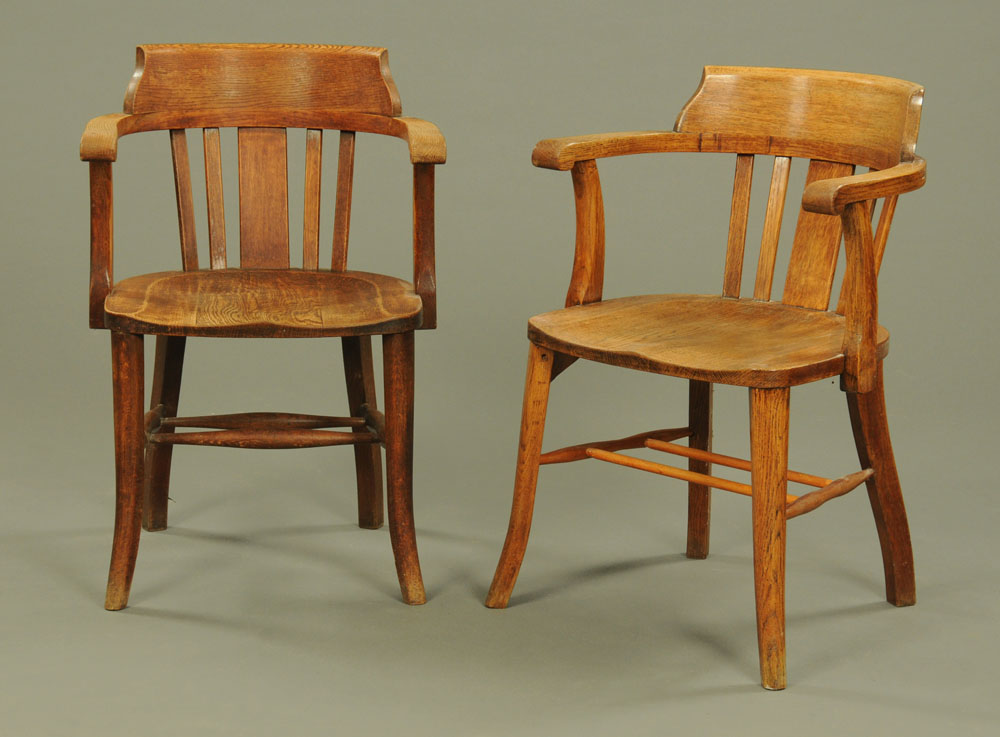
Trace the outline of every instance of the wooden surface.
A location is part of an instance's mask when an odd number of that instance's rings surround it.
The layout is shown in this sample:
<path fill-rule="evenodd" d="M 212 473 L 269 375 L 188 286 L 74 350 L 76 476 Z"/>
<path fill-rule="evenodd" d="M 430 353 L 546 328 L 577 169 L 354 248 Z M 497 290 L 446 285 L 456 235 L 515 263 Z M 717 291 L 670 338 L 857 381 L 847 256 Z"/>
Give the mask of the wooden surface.
<path fill-rule="evenodd" d="M 508 531 L 492 583 L 485 602 L 488 608 L 503 608 L 507 606 L 522 563 L 530 531 L 548 401 L 553 358 L 552 352 L 531 343 L 529 350 L 529 356 L 523 403 L 521 424 L 514 483 L 514 495 Z"/>
<path fill-rule="evenodd" d="M 594 161 L 582 161 L 573 166 L 572 173 L 576 212 L 576 245 L 571 280 L 565 303 L 567 307 L 591 303 L 602 299 L 605 253 L 605 228 L 603 198 L 597 166 Z"/>
<path fill-rule="evenodd" d="M 332 109 L 308 110 L 293 108 L 276 108 L 253 110 L 214 109 L 190 111 L 167 111 L 134 115 L 116 113 L 99 116 L 88 122 L 81 140 L 80 155 L 82 160 L 116 160 L 118 140 L 123 136 L 148 131 L 204 127 L 273 127 L 347 130 L 391 136 L 404 140 L 408 145 L 411 163 L 444 164 L 446 159 L 446 142 L 439 129 L 429 121 L 408 117 L 392 117 Z"/>
<path fill-rule="evenodd" d="M 367 336 L 351 336 L 342 338 L 343 362 L 349 408 L 352 416 L 363 416 L 378 409 L 373 364 L 371 338 Z M 358 444 L 354 446 L 359 527 L 376 530 L 382 526 L 384 518 L 382 459 L 380 447 L 375 444 Z M 384 428 L 374 428 L 379 436 L 384 438 Z M 357 427 L 354 432 L 364 432 L 367 427 Z"/>
<path fill-rule="evenodd" d="M 104 303 L 111 290 L 113 274 L 113 183 L 111 163 L 106 161 L 92 161 L 89 165 L 90 205 L 90 238 L 91 242 L 90 259 L 89 310 L 89 327 L 94 328 L 104 328 Z"/>
<path fill-rule="evenodd" d="M 170 134 L 180 239 L 182 256 L 182 265 L 185 270 L 196 270 L 198 266 L 198 253 L 189 157 L 186 134 L 184 129 L 172 129 Z"/>
<path fill-rule="evenodd" d="M 770 300 L 784 208 L 786 198 L 791 159 L 784 156 L 774 157 L 772 175 L 763 228 L 753 298 L 759 300 Z"/>
<path fill-rule="evenodd" d="M 688 490 L 688 518 L 686 556 L 690 558 L 699 559 L 706 558 L 709 552 L 711 505 L 711 489 L 706 485 L 693 481 L 689 481 Z M 712 449 L 713 387 L 711 383 L 690 379 L 688 397 L 688 425 L 691 433 L 688 442 L 690 449 L 709 453 Z M 707 475 L 711 474 L 711 463 L 704 459 L 690 458 L 688 470 L 693 473 Z M 667 441 L 663 437 L 652 440 Z"/>
<path fill-rule="evenodd" d="M 342 271 L 346 269 L 348 252 L 355 155 L 355 133 L 351 131 L 341 131 L 339 139 L 337 182 L 331 271 Z"/>
<path fill-rule="evenodd" d="M 219 128 L 204 128 L 203 135 L 206 187 L 206 197 L 208 213 L 208 227 L 210 246 L 210 262 L 213 269 L 227 268 L 227 252 L 223 187 L 223 176 Z"/>
<path fill-rule="evenodd" d="M 770 387 L 795 385 L 840 374 L 846 366 L 843 351 L 845 319 L 833 313 L 744 299 L 739 300 L 703 295 L 650 295 L 615 299 L 537 315 L 529 321 L 529 339 L 550 349 L 591 360 L 645 371 L 732 385 Z M 888 352 L 888 332 L 880 328 L 877 346 L 880 357 Z"/>
<path fill-rule="evenodd" d="M 144 471 L 143 457 L 145 444 L 142 403 L 144 390 L 143 341 L 142 336 L 119 333 L 111 333 L 112 348 L 116 497 L 114 534 L 106 594 L 105 609 L 120 610 L 127 605 L 135 566 L 141 529 L 142 495 Z"/>
<path fill-rule="evenodd" d="M 785 636 L 786 478 L 788 462 L 789 394 L 788 388 L 766 389 L 752 388 L 750 392 L 750 426 L 752 495 L 753 558 L 761 684 L 768 690 L 780 690 L 786 687 Z"/>
<path fill-rule="evenodd" d="M 541 465 L 564 463 L 582 460 L 588 457 L 586 451 L 591 448 L 613 451 L 643 447 L 648 440 L 653 439 L 667 441 L 689 436 L 691 432 L 688 427 L 664 429 L 644 432 L 622 438 L 584 443 L 553 450 L 542 454 L 539 461 Z"/>
<path fill-rule="evenodd" d="M 383 335 L 383 363 L 385 406 L 385 431 L 387 504 L 390 538 L 403 601 L 411 605 L 424 604 L 426 599 L 416 544 L 413 510 L 413 424 L 414 402 L 414 336 L 412 332 Z"/>
<path fill-rule="evenodd" d="M 164 272 L 137 276 L 118 283 L 106 301 L 106 323 L 115 330 L 143 333 L 229 337 L 309 337 L 359 335 L 411 330 L 420 325 L 421 302 L 409 283 L 392 277 L 362 272 L 335 273 L 319 271 L 253 269 L 186 272 Z"/>
<path fill-rule="evenodd" d="M 285 130 L 273 128 L 239 128 L 238 135 L 240 226 L 240 268 L 263 269 L 280 269 L 289 267 L 289 244 L 287 170 L 287 142 Z"/>
<path fill-rule="evenodd" d="M 150 400 L 150 410 L 156 412 L 159 424 L 158 431 L 164 433 L 172 432 L 172 426 L 165 424 L 177 415 L 181 384 L 186 338 L 182 336 L 170 336 L 160 335 L 156 337 L 154 370 Z M 146 530 L 155 531 L 166 529 L 168 522 L 169 483 L 173 449 L 168 445 L 148 445 L 146 449 L 144 475 L 143 526 Z"/>
<path fill-rule="evenodd" d="M 754 155 L 739 154 L 737 160 L 731 208 L 729 232 L 726 255 L 722 296 L 731 297 L 739 297 L 741 284 L 754 162 Z"/>
<path fill-rule="evenodd" d="M 321 184 L 323 131 L 309 128 L 306 132 L 306 150 L 303 225 L 303 269 L 318 269 L 319 239 L 321 219 Z"/>
<path fill-rule="evenodd" d="M 168 110 L 202 110 L 220 107 L 235 109 L 255 109 L 280 106 L 305 110 L 325 108 L 398 116 L 401 112 L 399 95 L 388 68 L 387 51 L 383 48 L 285 44 L 168 44 L 139 46 L 136 51 L 136 68 L 126 94 L 124 109 L 128 114 Z"/>
<path fill-rule="evenodd" d="M 709 66 L 704 69 L 701 85 L 682 110 L 674 127 L 679 132 L 772 136 L 785 139 L 834 143 L 837 151 L 808 157 L 856 163 L 883 169 L 913 156 L 923 96 L 923 87 L 903 80 L 872 75 L 813 70 Z"/>

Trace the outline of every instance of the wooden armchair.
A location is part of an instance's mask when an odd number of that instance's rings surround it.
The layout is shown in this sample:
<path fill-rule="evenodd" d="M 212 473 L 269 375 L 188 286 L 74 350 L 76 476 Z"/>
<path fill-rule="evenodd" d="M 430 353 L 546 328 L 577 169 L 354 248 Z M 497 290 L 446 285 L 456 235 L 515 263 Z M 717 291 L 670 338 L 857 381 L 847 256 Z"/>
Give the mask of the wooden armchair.
<path fill-rule="evenodd" d="M 81 158 L 90 164 L 91 220 L 90 327 L 111 330 L 117 503 L 106 609 L 117 610 L 127 605 L 142 523 L 147 530 L 165 529 L 171 453 L 174 444 L 250 448 L 290 448 L 354 445 L 360 527 L 379 528 L 383 520 L 381 445 L 385 445 L 390 536 L 403 598 L 409 605 L 425 602 L 414 534 L 412 512 L 412 465 L 414 330 L 436 327 L 434 243 L 434 166 L 445 162 L 445 140 L 433 124 L 404 116 L 383 48 L 247 44 L 141 45 L 122 113 L 97 117 L 87 125 L 81 144 Z M 177 414 L 185 341 L 193 337 L 341 337 L 350 417 L 261 412 L 179 418 Z M 174 168 L 183 270 L 141 275 L 113 282 L 112 165 L 120 136 L 147 131 L 169 131 Z M 405 139 L 413 166 L 413 283 L 386 275 L 346 270 L 356 131 Z M 306 142 L 302 269 L 290 268 L 286 128 L 303 128 Z M 228 265 L 219 127 L 238 128 L 239 220 L 239 268 Z M 319 267 L 323 130 L 340 130 L 332 260 L 328 269 Z M 199 268 L 186 128 L 203 128 L 210 269 Z M 143 414 L 143 335 L 157 336 L 150 410 Z M 377 410 L 370 336 L 382 335 L 386 412 Z"/>
<path fill-rule="evenodd" d="M 530 349 L 511 518 L 506 540 L 486 604 L 497 609 L 507 605 L 522 561 L 530 527 L 539 465 L 592 458 L 688 481 L 687 557 L 706 558 L 709 546 L 710 488 L 751 496 L 758 635 L 762 684 L 769 689 L 785 688 L 784 585 L 786 520 L 810 511 L 864 483 L 868 490 L 883 554 L 887 599 L 898 607 L 915 603 L 914 576 L 908 527 L 886 421 L 881 364 L 888 351 L 888 332 L 877 323 L 877 276 L 899 194 L 921 187 L 925 179 L 925 162 L 914 154 L 923 95 L 920 85 L 883 77 L 822 71 L 707 66 L 699 89 L 681 111 L 674 130 L 604 134 L 540 141 L 532 155 L 535 166 L 571 171 L 576 201 L 576 254 L 565 308 L 529 320 Z M 736 153 L 736 169 L 721 295 L 660 294 L 602 300 L 604 264 L 604 212 L 596 159 L 631 154 L 675 151 Z M 689 417 L 685 427 L 650 431 L 615 440 L 593 442 L 541 453 L 550 381 L 578 358 L 689 379 Z M 788 470 L 789 387 L 837 376 L 846 394 L 862 469 L 833 480 Z M 749 387 L 751 460 L 712 453 L 712 383 Z M 774 157 L 753 295 L 740 296 L 754 157 Z M 791 158 L 809 158 L 805 189 L 780 302 L 772 300 L 772 285 Z M 688 458 L 687 470 L 632 456 L 619 451 L 643 447 Z M 750 485 L 711 476 L 712 463 L 750 471 Z M 837 303 L 830 305 L 841 240 L 846 246 L 846 273 Z M 785 493 L 788 481 L 814 488 L 798 497 Z M 873 236 L 873 216 L 878 199 L 883 200 Z M 855 174 L 855 166 L 868 167 L 869 173 Z M 672 442 L 687 437 L 687 446 Z"/>

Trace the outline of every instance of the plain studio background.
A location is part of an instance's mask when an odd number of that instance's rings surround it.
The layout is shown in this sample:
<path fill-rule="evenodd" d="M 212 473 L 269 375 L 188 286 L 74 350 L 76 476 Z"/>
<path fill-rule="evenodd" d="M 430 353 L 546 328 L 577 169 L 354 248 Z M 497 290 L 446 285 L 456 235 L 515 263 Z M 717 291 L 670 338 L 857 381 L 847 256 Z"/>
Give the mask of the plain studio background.
<path fill-rule="evenodd" d="M 998 5 L 992 2 L 503 2 L 304 2 L 38 3 L 13 0 L 0 28 L 3 84 L 3 442 L 0 535 L 0 730 L 4 735 L 85 735 L 137 731 L 147 735 L 407 734 L 834 734 L 997 734 L 998 508 L 987 480 L 995 454 L 997 324 L 991 294 L 998 263 L 993 241 Z M 914 540 L 919 604 L 903 610 L 885 604 L 878 542 L 863 490 L 789 525 L 787 692 L 769 694 L 758 687 L 748 501 L 717 491 L 710 559 L 684 560 L 685 485 L 593 462 L 542 469 L 532 540 L 510 610 L 489 612 L 482 605 L 507 525 L 530 315 L 562 305 L 572 259 L 574 222 L 570 176 L 530 167 L 529 153 L 538 138 L 614 130 L 669 129 L 707 64 L 798 66 L 886 74 L 922 83 L 928 89 L 918 150 L 930 163 L 927 188 L 901 198 L 881 281 L 881 318 L 893 334 L 886 375 L 890 419 Z M 311 42 L 386 45 L 406 113 L 435 121 L 448 139 L 449 162 L 438 171 L 437 226 L 440 328 L 417 338 L 416 519 L 429 604 L 411 609 L 400 603 L 386 531 L 356 528 L 352 451 L 345 449 L 263 452 L 182 448 L 175 451 L 170 531 L 143 535 L 130 608 L 115 615 L 102 610 L 113 514 L 113 468 L 108 335 L 86 329 L 88 250 L 87 172 L 76 151 L 87 118 L 120 109 L 137 42 Z M 704 154 L 637 157 L 601 162 L 608 230 L 607 294 L 720 290 L 734 157 Z M 338 341 L 190 341 L 181 404 L 184 414 L 262 409 L 343 413 L 346 407 Z M 546 447 L 684 423 L 686 382 L 579 363 L 553 385 Z M 116 276 L 180 267 L 167 135 L 127 137 L 116 170 Z M 351 266 L 409 273 L 409 167 L 402 142 L 359 135 Z M 793 391 L 791 467 L 829 476 L 857 468 L 845 402 L 836 384 L 824 382 Z M 716 449 L 738 455 L 748 450 L 746 390 L 717 389 Z M 290 149 L 293 214 L 300 197 L 300 141 Z M 756 215 L 757 240 L 768 174 L 761 167 Z M 798 203 L 790 193 L 784 224 L 793 227 Z"/>

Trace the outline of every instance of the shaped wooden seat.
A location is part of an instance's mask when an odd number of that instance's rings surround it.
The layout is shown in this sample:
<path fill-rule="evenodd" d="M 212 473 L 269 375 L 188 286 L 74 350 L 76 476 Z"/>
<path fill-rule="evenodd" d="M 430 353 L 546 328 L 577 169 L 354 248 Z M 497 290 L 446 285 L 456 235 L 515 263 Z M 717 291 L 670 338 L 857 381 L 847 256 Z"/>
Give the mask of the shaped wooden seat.
<path fill-rule="evenodd" d="M 541 314 L 529 319 L 529 337 L 533 343 L 566 355 L 634 369 L 716 383 L 752 387 L 791 386 L 842 374 L 844 367 L 843 337 L 845 318 L 841 315 L 763 301 L 702 295 L 647 295 L 602 301 Z M 888 332 L 880 326 L 877 348 L 880 359 L 888 353 Z"/>
<path fill-rule="evenodd" d="M 565 308 L 531 318 L 528 331 L 530 346 L 510 525 L 486 604 L 497 609 L 507 606 L 525 553 L 540 465 L 595 459 L 686 481 L 688 494 L 687 556 L 707 557 L 712 488 L 752 497 L 755 585 L 761 681 L 768 690 L 785 688 L 784 584 L 786 522 L 866 484 L 882 549 L 887 600 L 899 607 L 915 603 L 915 589 L 909 532 L 885 414 L 882 363 L 888 352 L 888 332 L 877 323 L 877 277 L 899 195 L 923 185 L 926 165 L 914 152 L 923 98 L 923 88 L 905 81 L 862 74 L 742 67 L 706 67 L 700 87 L 682 110 L 673 130 L 596 134 L 540 141 L 531 157 L 535 166 L 572 172 L 576 209 L 576 251 Z M 624 155 L 669 152 L 707 152 L 737 154 L 721 295 L 647 295 L 602 301 L 605 261 L 604 206 L 596 160 Z M 688 418 L 684 425 L 542 452 L 550 381 L 580 358 L 689 379 Z M 789 387 L 838 375 L 847 398 L 861 468 L 834 479 L 788 470 Z M 712 389 L 714 382 L 750 387 L 750 460 L 712 452 Z M 741 294 L 751 185 L 758 158 L 774 157 L 752 296 Z M 804 190 L 780 302 L 771 297 L 792 158 L 809 159 Z M 687 469 L 623 453 L 640 448 L 688 458 Z M 751 472 L 750 485 L 711 475 L 712 463 Z M 834 284 L 842 239 L 845 245 L 845 276 L 837 299 Z M 786 493 L 788 482 L 816 487 L 799 496 Z M 687 447 L 669 442 L 687 437 Z"/>
<path fill-rule="evenodd" d="M 81 141 L 81 158 L 90 165 L 91 226 L 90 327 L 111 329 L 117 501 L 106 609 L 122 609 L 128 601 L 141 529 L 165 529 L 173 445 L 194 445 L 242 448 L 294 448 L 354 445 L 359 526 L 374 529 L 383 525 L 382 445 L 385 449 L 389 529 L 403 601 L 420 605 L 425 599 L 414 533 L 412 502 L 414 330 L 436 327 L 434 239 L 434 166 L 445 162 L 445 141 L 433 123 L 404 116 L 383 48 L 273 44 L 178 44 L 140 46 L 123 111 L 90 120 Z M 185 345 L 188 337 L 341 337 L 350 415 L 255 412 L 177 417 Z M 162 130 L 172 153 L 183 270 L 133 276 L 115 283 L 112 275 L 113 213 L 112 167 L 121 136 Z M 413 281 L 347 269 L 356 133 L 394 136 L 406 141 L 413 170 Z M 301 269 L 290 269 L 288 129 L 300 129 L 305 142 Z M 228 264 L 221 128 L 235 128 L 239 202 L 239 269 Z M 321 180 L 324 136 L 327 130 L 337 131 L 336 197 L 332 204 L 333 236 L 328 269 L 320 269 Z M 200 270 L 187 131 L 201 128 L 210 269 Z M 144 412 L 143 335 L 157 336 L 149 412 Z M 382 335 L 385 396 L 385 413 L 377 408 L 371 337 Z"/>
<path fill-rule="evenodd" d="M 254 269 L 153 273 L 125 279 L 112 289 L 105 303 L 105 323 L 111 329 L 125 332 L 183 336 L 334 337 L 408 332 L 421 326 L 422 302 L 409 282 L 386 275 L 348 271 L 344 272 Z"/>

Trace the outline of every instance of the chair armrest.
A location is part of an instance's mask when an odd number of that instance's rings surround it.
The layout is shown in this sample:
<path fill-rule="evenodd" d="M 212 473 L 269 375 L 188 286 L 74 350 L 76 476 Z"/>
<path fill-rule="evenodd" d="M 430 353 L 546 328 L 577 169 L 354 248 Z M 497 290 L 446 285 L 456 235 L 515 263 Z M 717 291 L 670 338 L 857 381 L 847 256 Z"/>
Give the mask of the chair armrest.
<path fill-rule="evenodd" d="M 912 161 L 905 162 L 884 170 L 846 177 L 821 180 L 810 184 L 804 191 L 802 205 L 805 210 L 823 214 L 838 215 L 844 212 L 847 205 L 851 203 L 905 193 L 920 188 L 926 181 L 926 163 L 924 159 L 917 157 Z"/>
<path fill-rule="evenodd" d="M 532 163 L 537 167 L 568 171 L 576 162 L 601 158 L 644 153 L 679 152 L 696 152 L 702 150 L 702 137 L 698 134 L 663 131 L 632 131 L 578 136 L 543 140 L 536 145 L 532 154 Z"/>
<path fill-rule="evenodd" d="M 116 161 L 117 151 L 118 140 L 123 133 L 119 131 L 119 124 L 122 120 L 134 117 L 123 113 L 105 114 L 92 119 L 87 124 L 80 143 L 80 159 L 86 161 Z"/>
<path fill-rule="evenodd" d="M 407 142 L 409 149 L 411 164 L 445 164 L 447 152 L 445 139 L 436 125 L 425 120 L 415 118 L 401 117 L 388 120 L 393 121 L 398 132 L 393 131 L 391 135 L 401 138 Z"/>

